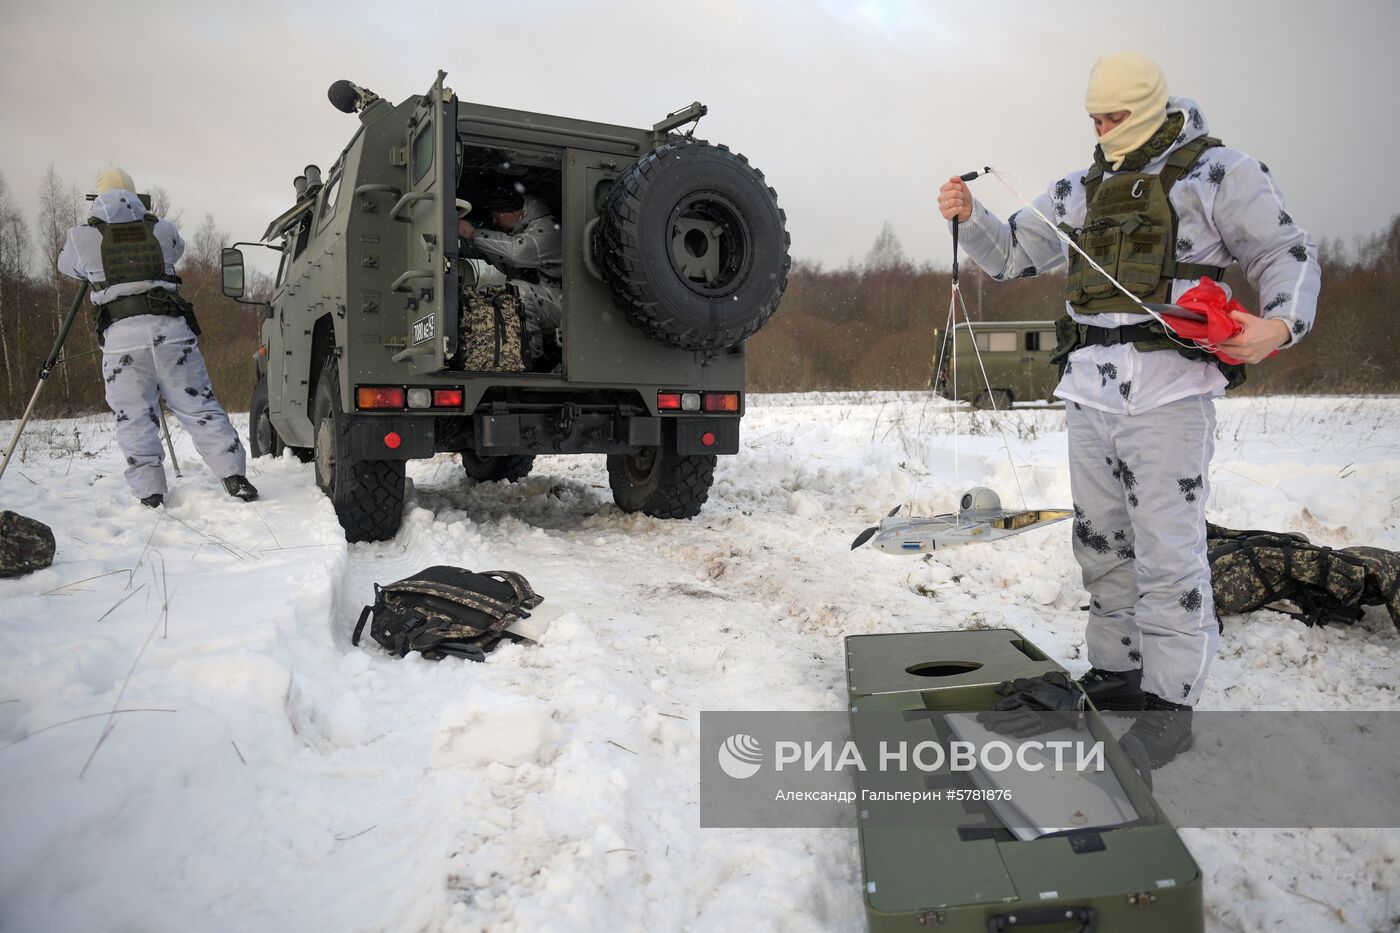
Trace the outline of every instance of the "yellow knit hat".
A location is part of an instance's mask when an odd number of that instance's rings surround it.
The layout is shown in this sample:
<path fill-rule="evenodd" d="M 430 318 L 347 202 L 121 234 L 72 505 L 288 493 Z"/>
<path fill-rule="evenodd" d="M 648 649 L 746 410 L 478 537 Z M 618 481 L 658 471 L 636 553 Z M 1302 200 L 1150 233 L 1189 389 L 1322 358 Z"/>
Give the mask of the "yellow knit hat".
<path fill-rule="evenodd" d="M 134 183 L 129 174 L 119 167 L 109 166 L 99 172 L 96 179 L 96 193 L 100 195 L 108 191 L 118 189 L 135 193 Z"/>
<path fill-rule="evenodd" d="M 1116 170 L 1125 157 L 1148 141 L 1165 119 L 1168 95 L 1165 77 L 1157 64 L 1139 53 L 1127 51 L 1100 58 L 1091 69 L 1085 101 L 1086 108 L 1090 114 L 1103 114 L 1126 110 L 1131 112 L 1129 118 L 1098 139 L 1106 158 Z"/>

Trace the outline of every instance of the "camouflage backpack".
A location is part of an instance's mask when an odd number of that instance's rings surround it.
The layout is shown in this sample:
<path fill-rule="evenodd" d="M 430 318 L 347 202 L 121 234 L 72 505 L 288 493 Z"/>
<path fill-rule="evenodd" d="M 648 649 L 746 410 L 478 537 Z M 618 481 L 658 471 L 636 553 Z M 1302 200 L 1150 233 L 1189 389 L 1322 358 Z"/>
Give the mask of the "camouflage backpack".
<path fill-rule="evenodd" d="M 2 511 L 0 515 L 0 577 L 17 577 L 48 567 L 52 564 L 56 548 L 55 539 L 50 528 L 43 523 L 11 511 Z"/>
<path fill-rule="evenodd" d="M 380 645 L 401 658 L 416 650 L 426 659 L 437 660 L 449 655 L 480 661 L 504 639 L 519 640 L 507 630 L 513 622 L 529 617 L 529 611 L 544 601 L 520 574 L 506 571 L 475 572 L 451 566 L 435 566 L 386 586 L 375 585 L 375 603 L 362 610 L 351 641 L 357 646 L 364 627 L 372 619 L 369 632 Z"/>
<path fill-rule="evenodd" d="M 521 317 L 514 293 L 506 286 L 488 286 L 467 289 L 464 293 L 459 328 L 461 347 L 459 363 L 461 370 L 469 372 L 519 372 L 528 370 L 530 361 L 530 336 Z"/>
<path fill-rule="evenodd" d="M 1208 556 L 1212 571 L 1212 589 L 1218 613 L 1243 613 L 1266 607 L 1289 614 L 1310 626 L 1338 622 L 1350 624 L 1361 617 L 1363 605 L 1385 605 L 1393 622 L 1400 628 L 1400 553 L 1369 547 L 1330 548 L 1313 544 L 1303 534 L 1262 531 L 1238 531 L 1207 524 Z"/>

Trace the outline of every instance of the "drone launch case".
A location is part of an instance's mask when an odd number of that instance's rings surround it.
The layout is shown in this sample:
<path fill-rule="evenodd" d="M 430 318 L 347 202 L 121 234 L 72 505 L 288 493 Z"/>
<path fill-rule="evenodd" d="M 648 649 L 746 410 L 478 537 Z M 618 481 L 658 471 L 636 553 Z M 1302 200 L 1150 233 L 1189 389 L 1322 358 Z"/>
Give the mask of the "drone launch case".
<path fill-rule="evenodd" d="M 1098 713 L 1091 710 L 1084 723 L 1091 737 L 1103 741 L 1104 779 L 1114 785 L 1133 817 L 1111 827 L 1092 823 L 1027 839 L 1018 838 L 1004 819 L 1009 805 L 976 801 L 938 804 L 952 809 L 952 819 L 894 821 L 874 819 L 864 794 L 857 806 L 863 895 L 871 933 L 902 931 L 998 931 L 1023 929 L 1112 933 L 1187 933 L 1204 930 L 1201 872 Z M 933 738 L 942 713 L 986 711 L 999 699 L 993 689 L 999 682 L 1064 670 L 1013 629 L 849 636 L 846 647 L 851 734 L 857 745 L 877 732 L 887 741 L 891 730 L 906 730 L 910 745 Z M 954 772 L 945 766 L 936 772 L 873 770 L 857 775 L 858 790 L 876 786 L 922 792 L 935 788 L 969 790 L 988 786 L 968 771 Z M 1022 771 L 1017 799 L 1032 805 L 1037 795 L 1024 789 L 1041 778 Z"/>

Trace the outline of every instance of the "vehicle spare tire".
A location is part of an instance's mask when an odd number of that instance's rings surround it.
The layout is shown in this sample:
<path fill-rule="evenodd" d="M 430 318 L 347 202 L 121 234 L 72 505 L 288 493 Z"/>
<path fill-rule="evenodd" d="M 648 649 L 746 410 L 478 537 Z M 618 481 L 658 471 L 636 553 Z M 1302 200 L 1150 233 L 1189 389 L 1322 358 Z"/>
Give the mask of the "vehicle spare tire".
<path fill-rule="evenodd" d="M 755 334 L 776 310 L 787 281 L 790 262 L 785 216 L 762 173 L 724 146 L 680 138 L 663 144 L 628 167 L 613 184 L 601 210 L 594 248 L 599 269 L 619 308 L 648 336 L 671 346 L 692 350 L 716 350 L 734 347 Z"/>

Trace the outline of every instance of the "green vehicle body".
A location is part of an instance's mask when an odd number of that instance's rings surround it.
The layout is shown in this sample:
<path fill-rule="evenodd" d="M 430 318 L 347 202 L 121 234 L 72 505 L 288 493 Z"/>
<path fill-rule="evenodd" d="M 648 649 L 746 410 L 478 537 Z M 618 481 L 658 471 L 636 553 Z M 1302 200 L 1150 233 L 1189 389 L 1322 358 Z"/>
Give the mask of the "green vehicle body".
<path fill-rule="evenodd" d="M 961 322 L 951 331 L 955 338 L 951 342 L 946 331 L 941 336 L 938 360 L 942 363 L 935 377 L 935 387 L 942 397 L 954 399 L 954 341 L 956 345 L 956 400 L 970 403 L 979 408 L 1005 408 L 1016 402 L 1033 402 L 1052 399 L 1053 391 L 1059 380 L 1058 368 L 1049 363 L 1056 342 L 1053 321 Z M 985 382 L 979 367 L 977 350 L 986 371 Z"/>
<path fill-rule="evenodd" d="M 742 411 L 659 411 L 658 392 L 743 392 L 746 374 L 744 345 L 706 351 L 681 349 L 648 337 L 620 310 L 593 257 L 593 236 L 607 189 L 631 164 L 675 136 L 673 131 L 706 111 L 697 103 L 647 130 L 458 101 L 441 74 L 427 92 L 394 105 L 369 92 L 353 135 L 318 187 L 298 184 L 298 203 L 270 224 L 262 240 L 283 252 L 254 361 L 258 383 L 266 396 L 263 444 L 253 437 L 254 455 L 288 449 L 318 464 L 318 482 L 330 494 L 351 540 L 389 538 L 398 524 L 380 515 L 369 529 L 352 529 L 340 499 L 362 498 L 366 491 L 392 499 L 403 461 L 456 450 L 475 478 L 518 478 L 507 465 L 544 453 L 610 454 L 609 474 L 636 475 L 665 460 L 691 484 L 687 508 L 662 515 L 637 501 L 627 508 L 667 517 L 689 517 L 703 499 L 711 475 L 700 458 L 737 452 Z M 467 373 L 448 367 L 459 346 L 459 287 L 498 275 L 483 262 L 457 256 L 458 170 L 484 153 L 503 154 L 511 165 L 558 181 L 554 212 L 562 230 L 562 320 L 558 371 Z M 339 410 L 340 456 L 390 465 L 381 478 L 335 493 L 336 465 L 321 454 L 337 440 L 318 437 L 318 390 L 325 368 L 333 368 Z M 356 390 L 364 386 L 462 390 L 462 402 L 447 409 L 359 410 Z M 225 291 L 237 297 L 242 292 L 241 253 L 225 250 Z M 259 389 L 255 389 L 252 434 L 258 433 Z"/>
<path fill-rule="evenodd" d="M 1091 735 L 1104 741 L 1105 758 L 1143 819 L 1135 825 L 1019 840 L 1005 830 L 967 832 L 964 826 L 921 827 L 861 824 L 862 890 L 871 933 L 903 931 L 984 931 L 1022 928 L 1109 933 L 1190 933 L 1204 930 L 1201 872 L 1100 716 L 1091 710 L 1086 724 Z M 899 711 L 908 724 L 909 747 L 930 737 L 929 721 L 916 715 L 924 711 L 976 711 L 988 709 L 1000 698 L 993 690 L 1001 681 L 1064 670 L 1013 629 L 849 636 L 846 643 L 851 731 L 858 744 L 875 729 L 869 714 L 880 714 L 880 736 L 888 736 L 889 711 Z M 922 772 L 913 771 L 893 777 L 915 793 L 931 786 Z M 896 789 L 887 771 L 880 779 L 882 790 Z M 858 784 L 874 780 L 859 774 Z"/>

